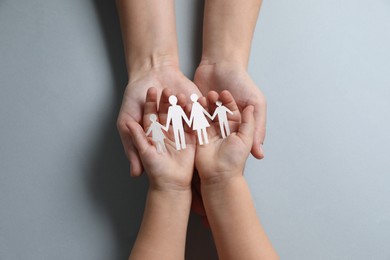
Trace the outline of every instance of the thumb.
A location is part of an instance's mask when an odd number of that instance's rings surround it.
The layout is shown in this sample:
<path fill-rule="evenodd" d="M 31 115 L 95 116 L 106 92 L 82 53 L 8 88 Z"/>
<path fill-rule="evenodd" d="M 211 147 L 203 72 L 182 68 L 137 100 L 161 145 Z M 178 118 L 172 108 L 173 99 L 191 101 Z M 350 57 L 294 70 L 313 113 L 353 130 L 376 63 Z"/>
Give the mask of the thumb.
<path fill-rule="evenodd" d="M 243 110 L 242 115 L 242 121 L 239 127 L 238 131 L 238 135 L 245 143 L 251 147 L 253 142 L 254 131 L 255 129 L 254 108 L 253 106 L 248 106 Z"/>
<path fill-rule="evenodd" d="M 136 149 L 138 150 L 139 154 L 141 154 L 145 152 L 149 147 L 150 145 L 143 129 L 138 123 L 134 122 L 127 122 L 126 125 L 130 132 L 131 137 Z"/>

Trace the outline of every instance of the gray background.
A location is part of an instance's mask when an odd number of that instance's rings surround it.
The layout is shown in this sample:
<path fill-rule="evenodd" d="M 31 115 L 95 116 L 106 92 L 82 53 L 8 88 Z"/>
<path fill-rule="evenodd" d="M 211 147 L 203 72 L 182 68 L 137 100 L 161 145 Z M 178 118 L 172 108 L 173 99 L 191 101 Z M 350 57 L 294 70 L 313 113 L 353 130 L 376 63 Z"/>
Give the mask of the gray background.
<path fill-rule="evenodd" d="M 246 175 L 261 219 L 282 259 L 367 259 L 390 260 L 390 2 L 386 0 L 336 0 L 324 1 L 302 0 L 266 0 L 263 5 L 253 44 L 249 71 L 266 95 L 269 105 L 266 157 L 263 161 L 249 160 Z M 41 0 L 0 0 L 0 259 L 125 259 L 129 253 L 141 220 L 147 184 L 146 178 L 131 179 L 115 125 L 126 76 L 120 32 L 115 7 L 111 1 Z M 178 28 L 182 71 L 192 78 L 200 54 L 202 2 L 195 0 L 189 1 L 177 0 Z M 187 247 L 187 259 L 216 259 L 209 232 L 202 228 L 197 217 L 191 216 Z"/>

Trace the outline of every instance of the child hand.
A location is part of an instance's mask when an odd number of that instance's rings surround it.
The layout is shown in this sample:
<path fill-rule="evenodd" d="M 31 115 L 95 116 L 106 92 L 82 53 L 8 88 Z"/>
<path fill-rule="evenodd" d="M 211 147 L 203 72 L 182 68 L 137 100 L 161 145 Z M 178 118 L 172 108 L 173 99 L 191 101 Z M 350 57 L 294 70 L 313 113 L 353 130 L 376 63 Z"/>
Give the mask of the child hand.
<path fill-rule="evenodd" d="M 145 130 L 148 130 L 151 123 L 150 116 L 152 114 L 158 115 L 161 124 L 165 126 L 165 121 L 167 117 L 167 110 L 170 105 L 168 101 L 169 97 L 173 93 L 168 89 L 164 89 L 161 96 L 159 106 L 159 111 L 157 111 L 157 90 L 151 87 L 147 92 L 146 101 L 144 107 L 143 122 L 144 130 L 137 122 L 128 122 L 127 126 L 132 136 L 132 140 L 136 147 L 150 182 L 150 187 L 154 189 L 165 190 L 191 190 L 191 183 L 194 166 L 195 149 L 196 147 L 195 136 L 191 133 L 185 131 L 185 137 L 187 145 L 186 149 L 178 151 L 175 147 L 175 143 L 172 131 L 168 131 L 165 143 L 166 147 L 166 152 L 158 152 L 150 137 L 145 136 Z M 186 104 L 186 97 L 182 94 L 177 95 L 178 104 L 184 108 Z"/>
<path fill-rule="evenodd" d="M 219 122 L 213 122 L 208 129 L 209 139 L 209 144 L 205 145 L 197 145 L 195 162 L 202 184 L 210 182 L 221 181 L 237 176 L 241 176 L 244 169 L 246 160 L 248 157 L 252 147 L 255 124 L 253 114 L 254 110 L 254 106 L 247 106 L 241 114 L 235 101 L 229 91 L 224 90 L 220 95 L 213 91 L 208 94 L 209 111 L 215 111 L 215 104 L 217 100 L 221 101 L 223 105 L 233 112 L 233 115 L 228 115 L 228 120 L 231 132 L 230 135 L 223 139 L 221 137 Z M 201 98 L 199 101 L 204 108 L 207 102 L 205 98 Z"/>

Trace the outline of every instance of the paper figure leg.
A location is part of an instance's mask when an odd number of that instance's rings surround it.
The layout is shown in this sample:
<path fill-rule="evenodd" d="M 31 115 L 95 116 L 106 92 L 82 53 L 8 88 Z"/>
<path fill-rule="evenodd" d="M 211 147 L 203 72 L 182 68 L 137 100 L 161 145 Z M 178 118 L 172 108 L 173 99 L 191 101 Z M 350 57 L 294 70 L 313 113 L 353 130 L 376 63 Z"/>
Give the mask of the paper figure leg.
<path fill-rule="evenodd" d="M 224 123 L 223 122 L 219 122 L 220 128 L 220 130 L 222 138 L 226 138 L 224 127 Z"/>
<path fill-rule="evenodd" d="M 198 141 L 200 145 L 203 145 L 202 135 L 201 134 L 201 130 L 199 129 L 197 129 L 197 133 Z"/>
<path fill-rule="evenodd" d="M 156 143 L 156 148 L 158 153 L 162 153 L 162 150 L 160 142 L 156 142 L 155 145 Z"/>
<path fill-rule="evenodd" d="M 167 151 L 165 145 L 164 141 L 159 141 L 155 144 L 157 145 L 157 150 L 159 153 L 164 152 L 166 152 Z"/>
<path fill-rule="evenodd" d="M 180 142 L 178 134 L 179 130 L 178 129 L 174 129 L 173 132 L 174 132 L 174 136 L 176 148 L 176 150 L 181 150 L 180 146 Z"/>
<path fill-rule="evenodd" d="M 230 134 L 230 130 L 228 122 L 227 121 L 225 122 L 224 123 L 226 131 L 226 136 L 229 136 Z"/>
<path fill-rule="evenodd" d="M 203 137 L 204 139 L 206 144 L 208 144 L 209 143 L 208 138 L 208 136 L 206 128 L 204 128 L 202 129 Z"/>
<path fill-rule="evenodd" d="M 184 149 L 186 148 L 186 142 L 185 138 L 184 131 L 185 130 L 181 129 L 179 131 L 181 143 L 181 148 Z"/>

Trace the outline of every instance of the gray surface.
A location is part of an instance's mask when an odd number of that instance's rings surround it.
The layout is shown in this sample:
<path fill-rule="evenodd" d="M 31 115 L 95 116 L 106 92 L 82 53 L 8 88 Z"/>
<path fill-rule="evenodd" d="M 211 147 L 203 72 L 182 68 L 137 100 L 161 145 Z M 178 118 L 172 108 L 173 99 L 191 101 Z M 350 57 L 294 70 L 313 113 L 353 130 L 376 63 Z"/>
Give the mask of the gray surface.
<path fill-rule="evenodd" d="M 269 103 L 266 157 L 263 161 L 249 160 L 246 174 L 261 218 L 282 259 L 367 259 L 390 260 L 390 220 L 390 47 L 390 2 L 386 0 L 277 1 L 265 1 L 255 36 L 249 70 L 266 95 Z M 140 223 L 147 184 L 145 178 L 134 180 L 128 176 L 128 167 L 115 127 L 115 122 L 126 77 L 119 29 L 114 5 L 108 1 L 35 1 L 9 0 L 0 3 L 0 259 L 125 259 L 130 250 Z M 182 70 L 191 77 L 199 57 L 201 3 L 194 1 L 177 1 L 178 24 Z M 215 259 L 209 233 L 200 227 L 197 217 L 191 219 L 187 250 L 189 259 Z"/>

